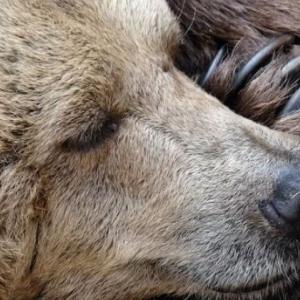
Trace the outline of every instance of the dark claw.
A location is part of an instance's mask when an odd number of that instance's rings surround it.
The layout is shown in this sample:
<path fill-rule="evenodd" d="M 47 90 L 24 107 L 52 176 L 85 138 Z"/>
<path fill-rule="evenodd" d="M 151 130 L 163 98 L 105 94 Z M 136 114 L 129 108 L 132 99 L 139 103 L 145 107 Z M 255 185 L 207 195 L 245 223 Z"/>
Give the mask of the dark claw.
<path fill-rule="evenodd" d="M 210 65 L 207 72 L 206 73 L 203 80 L 201 81 L 200 86 L 204 88 L 207 83 L 210 79 L 216 70 L 217 68 L 224 58 L 226 50 L 226 48 L 224 45 L 218 52 L 214 59 Z"/>
<path fill-rule="evenodd" d="M 290 61 L 283 67 L 282 72 L 283 76 L 287 78 L 292 77 L 296 76 L 294 75 L 299 75 L 300 71 L 300 57 L 296 57 Z"/>
<path fill-rule="evenodd" d="M 271 43 L 255 54 L 237 74 L 234 81 L 232 90 L 229 96 L 231 102 L 237 93 L 245 84 L 248 78 L 261 68 L 261 67 L 267 63 L 267 62 L 272 56 L 274 52 L 284 46 L 290 45 L 295 42 L 295 37 L 291 35 L 284 35 L 274 40 L 272 43 Z M 228 103 L 229 107 L 233 105 L 233 103 Z"/>
<path fill-rule="evenodd" d="M 284 78 L 291 78 L 292 80 L 296 80 L 300 73 L 300 56 L 291 60 L 283 67 L 282 72 Z M 300 88 L 298 88 L 294 93 L 282 110 L 279 115 L 281 117 L 287 116 L 289 114 L 293 113 L 298 110 L 300 109 Z"/>
<path fill-rule="evenodd" d="M 236 75 L 234 80 L 232 89 L 227 98 L 227 105 L 232 108 L 234 105 L 235 96 L 245 85 L 248 79 L 252 76 L 271 59 L 273 54 L 279 49 L 285 46 L 289 46 L 296 42 L 300 42 L 300 40 L 291 35 L 287 34 L 275 39 L 268 45 L 255 54 L 241 69 Z M 223 61 L 227 51 L 227 47 L 223 46 L 218 52 L 205 74 L 204 78 L 198 84 L 204 88 L 212 77 L 220 64 Z M 299 52 L 294 54 L 299 56 L 292 59 L 282 68 L 282 72 L 283 78 L 295 80 L 300 73 L 300 59 Z M 292 96 L 279 115 L 280 117 L 285 116 L 298 110 L 300 110 L 300 87 Z M 300 48 L 297 46 L 298 51 Z"/>
<path fill-rule="evenodd" d="M 283 109 L 278 116 L 283 117 L 296 111 L 300 109 L 300 87 L 293 95 Z"/>

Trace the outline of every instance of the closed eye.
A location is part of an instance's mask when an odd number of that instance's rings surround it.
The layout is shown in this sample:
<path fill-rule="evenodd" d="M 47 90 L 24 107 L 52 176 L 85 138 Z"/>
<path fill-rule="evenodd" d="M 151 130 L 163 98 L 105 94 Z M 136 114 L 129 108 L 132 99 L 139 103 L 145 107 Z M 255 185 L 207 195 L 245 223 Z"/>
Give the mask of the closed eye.
<path fill-rule="evenodd" d="M 87 125 L 85 129 L 84 129 L 76 135 L 66 139 L 62 144 L 63 151 L 86 152 L 100 146 L 117 132 L 121 121 L 121 119 L 119 116 L 111 115 L 105 118 L 102 122 L 97 122 L 96 124 L 92 123 Z"/>

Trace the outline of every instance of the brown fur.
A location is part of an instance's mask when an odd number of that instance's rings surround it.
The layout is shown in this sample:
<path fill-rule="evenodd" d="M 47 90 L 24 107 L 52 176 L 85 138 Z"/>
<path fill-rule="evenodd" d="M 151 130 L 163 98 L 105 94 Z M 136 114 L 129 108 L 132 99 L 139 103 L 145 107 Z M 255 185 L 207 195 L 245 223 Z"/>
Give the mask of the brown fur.
<path fill-rule="evenodd" d="M 189 1 L 175 0 L 170 0 L 169 4 L 179 19 L 185 33 L 184 55 L 179 56 L 179 66 L 190 76 L 194 76 L 204 71 L 221 44 L 228 44 L 230 54 L 220 66 L 207 85 L 207 90 L 216 97 L 223 101 L 231 91 L 233 78 L 237 70 L 257 52 L 270 42 L 273 38 L 286 32 L 300 37 L 300 23 L 299 19 L 300 5 L 297 1 L 221 1 L 193 0 Z M 292 82 L 284 83 L 281 73 L 281 68 L 292 58 L 300 55 L 299 46 L 294 46 L 290 52 L 281 51 L 274 56 L 272 62 L 260 70 L 239 93 L 236 100 L 235 111 L 248 118 L 280 130 L 298 134 L 300 130 L 300 122 L 291 122 L 300 118 L 300 113 L 277 121 L 277 112 L 286 102 L 290 96 L 291 90 L 294 86 Z"/>
<path fill-rule="evenodd" d="M 257 52 L 270 42 L 275 37 L 287 32 L 299 37 L 300 33 L 300 24 L 299 20 L 300 8 L 297 2 L 276 1 L 272 2 L 262 1 L 217 1 L 195 0 L 188 1 L 172 0 L 167 1 L 178 18 L 185 34 L 185 42 L 177 58 L 178 65 L 188 76 L 196 78 L 206 70 L 208 65 L 222 44 L 228 46 L 227 52 L 231 52 L 222 63 L 206 86 L 206 90 L 226 104 L 225 99 L 231 93 L 232 81 L 238 69 L 242 66 Z M 300 112 L 283 117 L 278 117 L 278 113 L 287 102 L 295 87 L 295 82 L 284 81 L 281 74 L 281 68 L 291 59 L 299 55 L 299 46 L 293 46 L 292 50 L 278 52 L 273 57 L 271 63 L 261 68 L 259 72 L 249 80 L 247 85 L 237 94 L 234 110 L 241 115 L 276 129 L 298 135 L 300 134 Z M 290 295 L 284 294 L 289 299 L 298 299 L 299 295 L 296 288 Z M 275 295 L 273 299 L 278 299 L 279 295 Z"/>
<path fill-rule="evenodd" d="M 182 37 L 177 20 L 164 1 L 88 0 L 2 0 L 0 7 L 0 141 L 1 169 L 0 184 L 0 299 L 66 299 L 137 300 L 172 293 L 176 295 L 195 294 L 211 299 L 259 299 L 264 296 L 285 292 L 299 277 L 300 242 L 285 238 L 264 219 L 258 208 L 258 201 L 272 197 L 274 181 L 281 169 L 299 163 L 299 139 L 291 135 L 274 131 L 239 116 L 198 87 L 175 67 L 174 60 Z M 256 287 L 279 277 L 280 281 L 270 286 Z"/>

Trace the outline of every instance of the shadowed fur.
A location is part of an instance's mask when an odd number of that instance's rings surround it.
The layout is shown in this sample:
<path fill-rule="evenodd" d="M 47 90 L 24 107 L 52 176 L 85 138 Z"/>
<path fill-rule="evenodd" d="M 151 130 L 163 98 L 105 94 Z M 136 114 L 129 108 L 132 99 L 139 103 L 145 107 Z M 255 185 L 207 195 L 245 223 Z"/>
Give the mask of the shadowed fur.
<path fill-rule="evenodd" d="M 275 37 L 287 32 L 299 38 L 300 32 L 300 23 L 299 19 L 300 7 L 299 2 L 285 1 L 277 1 L 273 2 L 265 1 L 217 1 L 195 0 L 188 1 L 176 0 L 169 0 L 169 5 L 175 13 L 185 33 L 185 43 L 181 54 L 178 58 L 179 67 L 190 76 L 194 77 L 204 72 L 221 44 L 227 44 L 229 54 L 207 84 L 207 90 L 222 101 L 230 94 L 233 79 L 238 69 L 248 61 L 252 56 L 266 45 Z M 300 118 L 298 114 L 277 120 L 278 110 L 286 103 L 294 86 L 294 82 L 285 82 L 282 77 L 281 72 L 282 67 L 291 59 L 300 55 L 299 46 L 295 46 L 289 52 L 281 50 L 273 57 L 272 62 L 264 67 L 248 81 L 248 83 L 238 94 L 234 108 L 239 114 L 274 128 L 292 133 L 298 134 L 300 122 L 295 121 Z"/>

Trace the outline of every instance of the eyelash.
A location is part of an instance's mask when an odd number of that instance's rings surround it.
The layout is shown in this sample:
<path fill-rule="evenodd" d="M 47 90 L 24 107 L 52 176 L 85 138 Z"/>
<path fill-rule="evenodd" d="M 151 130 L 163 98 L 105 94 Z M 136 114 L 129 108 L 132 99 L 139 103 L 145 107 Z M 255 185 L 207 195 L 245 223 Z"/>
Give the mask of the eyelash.
<path fill-rule="evenodd" d="M 65 151 L 86 152 L 102 145 L 104 142 L 118 131 L 120 123 L 120 119 L 115 117 L 108 117 L 102 124 L 95 126 L 90 126 L 83 132 L 64 141 L 62 147 Z"/>

